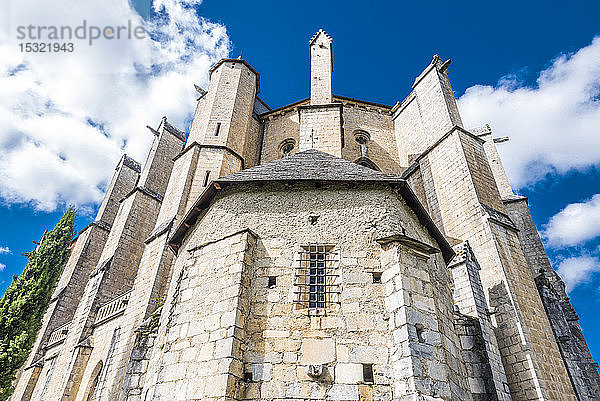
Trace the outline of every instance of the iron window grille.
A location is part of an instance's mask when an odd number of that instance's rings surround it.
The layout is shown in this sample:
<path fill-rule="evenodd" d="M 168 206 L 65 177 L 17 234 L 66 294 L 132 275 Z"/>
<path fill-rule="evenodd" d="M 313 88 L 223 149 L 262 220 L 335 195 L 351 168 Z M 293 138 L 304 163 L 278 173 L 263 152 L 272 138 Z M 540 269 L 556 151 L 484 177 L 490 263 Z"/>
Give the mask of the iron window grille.
<path fill-rule="evenodd" d="M 338 276 L 339 254 L 334 249 L 334 245 L 324 244 L 309 244 L 301 247 L 297 264 L 295 277 L 297 309 L 306 309 L 309 315 L 314 315 L 318 316 L 326 314 L 331 305 L 339 303 Z"/>

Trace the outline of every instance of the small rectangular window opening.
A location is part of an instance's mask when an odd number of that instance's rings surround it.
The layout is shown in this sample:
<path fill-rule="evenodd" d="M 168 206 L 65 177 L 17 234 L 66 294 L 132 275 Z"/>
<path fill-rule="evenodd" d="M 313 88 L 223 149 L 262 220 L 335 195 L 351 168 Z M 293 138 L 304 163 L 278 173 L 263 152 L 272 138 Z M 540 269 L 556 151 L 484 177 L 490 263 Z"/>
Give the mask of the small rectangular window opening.
<path fill-rule="evenodd" d="M 375 283 L 381 283 L 382 272 L 372 272 L 372 282 Z"/>
<path fill-rule="evenodd" d="M 373 366 L 372 364 L 362 364 L 363 370 L 363 382 L 366 383 L 374 383 Z"/>
<path fill-rule="evenodd" d="M 246 372 L 244 372 L 244 381 L 247 382 L 252 382 L 253 380 L 253 376 L 252 372 L 248 371 Z"/>
<path fill-rule="evenodd" d="M 209 170 L 207 172 L 206 170 L 204 181 L 204 185 L 202 186 L 206 187 L 208 184 L 210 176 L 210 170 Z"/>
<path fill-rule="evenodd" d="M 274 288 L 276 285 L 276 276 L 269 276 L 268 279 L 268 288 Z"/>
<path fill-rule="evenodd" d="M 220 131 L 221 125 L 221 124 L 219 121 L 216 126 L 215 135 L 216 136 L 218 136 Z"/>

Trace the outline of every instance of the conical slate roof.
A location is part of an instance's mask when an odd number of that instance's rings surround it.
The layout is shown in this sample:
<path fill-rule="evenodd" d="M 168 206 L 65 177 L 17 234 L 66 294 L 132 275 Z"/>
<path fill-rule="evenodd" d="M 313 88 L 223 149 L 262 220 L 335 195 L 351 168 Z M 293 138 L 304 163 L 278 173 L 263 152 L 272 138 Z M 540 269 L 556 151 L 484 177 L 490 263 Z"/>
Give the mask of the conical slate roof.
<path fill-rule="evenodd" d="M 274 161 L 243 170 L 218 179 L 217 182 L 226 183 L 256 181 L 355 181 L 366 182 L 401 181 L 400 177 L 390 176 L 372 169 L 314 149 L 310 149 Z"/>
<path fill-rule="evenodd" d="M 388 184 L 395 188 L 404 199 L 406 203 L 416 214 L 419 220 L 438 243 L 446 262 L 450 261 L 454 255 L 453 250 L 410 188 L 406 180 L 396 176 L 387 175 L 372 169 L 314 149 L 310 149 L 284 158 L 240 171 L 220 178 L 210 183 L 175 229 L 169 241 L 171 248 L 177 253 L 187 232 L 193 226 L 204 209 L 208 208 L 218 191 L 228 186 L 250 182 L 301 181 L 326 182 L 378 182 Z"/>

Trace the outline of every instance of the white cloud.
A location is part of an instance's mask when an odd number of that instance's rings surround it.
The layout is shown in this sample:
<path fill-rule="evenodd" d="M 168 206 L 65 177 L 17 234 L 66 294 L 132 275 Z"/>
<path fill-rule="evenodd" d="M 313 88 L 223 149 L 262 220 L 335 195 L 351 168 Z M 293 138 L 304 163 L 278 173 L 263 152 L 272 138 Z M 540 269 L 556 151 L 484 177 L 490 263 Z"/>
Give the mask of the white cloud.
<path fill-rule="evenodd" d="M 567 291 L 571 291 L 576 286 L 590 281 L 592 275 L 597 272 L 600 272 L 600 261 L 598 258 L 590 256 L 579 256 L 575 257 L 572 257 L 562 260 L 558 266 L 557 271 L 565 283 Z"/>
<path fill-rule="evenodd" d="M 219 59 L 228 55 L 230 43 L 224 26 L 207 21 L 196 14 L 197 0 L 154 0 L 155 18 L 144 22 L 127 1 L 115 0 L 88 2 L 29 0 L 0 0 L 2 8 L 11 12 L 8 32 L 0 31 L 0 167 L 0 198 L 7 203 L 28 203 L 37 209 L 49 211 L 64 203 L 89 208 L 102 198 L 103 190 L 121 153 L 127 153 L 142 163 L 152 138 L 145 128 L 146 124 L 156 126 L 164 114 L 180 129 L 185 129 L 195 105 L 194 83 L 206 87 L 209 67 Z M 15 29 L 21 25 L 60 25 L 79 26 L 85 18 L 88 25 L 111 26 L 127 25 L 129 19 L 133 26 L 143 25 L 149 34 L 145 40 L 97 40 L 91 47 L 84 41 L 75 41 L 74 53 L 38 54 L 20 52 Z"/>
<path fill-rule="evenodd" d="M 579 245 L 600 236 L 600 194 L 596 194 L 590 199 L 584 202 L 570 204 L 558 213 L 550 218 L 549 222 L 543 227 L 542 234 L 548 245 L 555 248 Z"/>
<path fill-rule="evenodd" d="M 10 250 L 8 246 L 4 247 L 0 246 L 0 254 L 10 254 L 11 251 Z"/>
<path fill-rule="evenodd" d="M 524 86 L 515 76 L 502 77 L 496 86 L 479 85 L 468 88 L 458 101 L 465 126 L 472 127 L 490 123 L 496 136 L 509 136 L 511 140 L 498 147 L 513 187 L 520 188 L 530 185 L 543 178 L 549 173 L 563 174 L 572 169 L 583 170 L 592 165 L 600 164 L 600 53 L 600 37 L 596 37 L 591 44 L 572 54 L 564 54 L 552 61 L 551 65 L 540 73 L 535 87 Z"/>
<path fill-rule="evenodd" d="M 0 264 L 0 272 L 3 272 L 5 270 L 6 266 L 5 264 L 1 263 Z"/>

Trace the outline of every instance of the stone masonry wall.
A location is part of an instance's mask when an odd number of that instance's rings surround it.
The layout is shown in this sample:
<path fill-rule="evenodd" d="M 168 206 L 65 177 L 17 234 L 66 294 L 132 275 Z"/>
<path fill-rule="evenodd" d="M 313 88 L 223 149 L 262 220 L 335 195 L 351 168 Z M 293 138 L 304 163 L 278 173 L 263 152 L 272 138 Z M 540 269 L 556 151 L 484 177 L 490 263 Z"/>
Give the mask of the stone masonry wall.
<path fill-rule="evenodd" d="M 371 106 L 354 103 L 344 102 L 343 111 L 344 145 L 342 149 L 342 158 L 353 162 L 357 160 L 361 157 L 361 147 L 356 141 L 354 135 L 357 131 L 362 131 L 367 132 L 370 137 L 370 141 L 366 144 L 366 155 L 382 172 L 393 175 L 397 175 L 401 170 L 400 162 L 394 134 L 393 124 L 388 110 Z"/>
<path fill-rule="evenodd" d="M 499 221 L 503 215 L 481 205 L 478 195 L 486 185 L 481 185 L 478 192 L 470 169 L 475 164 L 469 162 L 465 146 L 482 146 L 476 141 L 472 141 L 459 128 L 454 133 L 448 136 L 428 153 L 419 159 L 421 169 L 426 167 L 428 171 L 422 171 L 423 180 L 431 176 L 432 181 L 423 185 L 429 193 L 423 202 L 437 201 L 430 209 L 435 212 L 435 207 L 439 207 L 439 218 L 443 222 L 442 226 L 447 236 L 464 240 L 468 239 L 481 266 L 481 279 L 492 307 L 498 306 L 495 318 L 505 319 L 496 332 L 512 397 L 518 400 L 538 399 L 544 397 L 555 399 L 572 399 L 573 393 L 556 345 L 550 336 L 551 332 L 547 318 L 538 312 L 542 306 L 514 229 L 507 228 L 511 221 Z M 561 374 L 553 374 L 562 368 Z M 523 364 L 526 359 L 529 363 Z"/>
<path fill-rule="evenodd" d="M 395 141 L 398 149 L 400 164 L 406 166 L 410 165 L 415 157 L 420 153 L 419 149 L 428 146 L 424 143 L 417 143 L 417 141 L 423 141 L 424 133 L 424 128 L 418 101 L 416 94 L 413 91 L 402 103 L 398 111 L 394 114 L 393 118 L 395 137 Z"/>
<path fill-rule="evenodd" d="M 528 208 L 527 198 L 519 197 L 505 200 L 506 210 L 519 230 L 518 236 L 531 272 L 536 281 L 539 292 L 553 330 L 556 339 L 574 387 L 580 400 L 591 400 L 600 397 L 600 377 L 596 366 L 589 351 L 578 322 L 579 318 L 571 305 L 562 280 L 552 268 Z"/>
<path fill-rule="evenodd" d="M 285 139 L 293 139 L 295 142 L 295 147 L 292 154 L 297 152 L 299 147 L 300 123 L 298 110 L 292 108 L 284 111 L 271 113 L 262 118 L 264 126 L 264 134 L 262 147 L 261 162 L 263 164 L 281 158 L 280 146 Z"/>
<path fill-rule="evenodd" d="M 373 283 L 373 273 L 382 273 L 381 247 L 374 238 L 404 231 L 408 236 L 430 244 L 435 244 L 403 202 L 392 190 L 368 186 L 353 190 L 338 186 L 319 189 L 305 183 L 292 192 L 286 187 L 274 185 L 263 187 L 243 186 L 216 200 L 180 251 L 174 270 L 172 284 L 161 317 L 161 327 L 150 366 L 145 389 L 158 400 L 167 397 L 193 398 L 202 385 L 190 381 L 186 388 L 182 379 L 192 374 L 206 374 L 223 365 L 209 360 L 220 358 L 226 348 L 219 348 L 209 340 L 220 332 L 229 332 L 216 317 L 196 318 L 196 314 L 210 314 L 212 309 L 220 307 L 214 299 L 226 299 L 218 289 L 228 281 L 219 274 L 222 259 L 236 261 L 228 256 L 226 241 L 229 234 L 248 228 L 257 236 L 252 262 L 247 267 L 250 310 L 246 321 L 237 323 L 237 330 L 245 329 L 237 338 L 242 341 L 243 364 L 233 377 L 248 371 L 253 378 L 242 386 L 236 399 L 327 398 L 336 400 L 389 399 L 397 392 L 408 396 L 430 391 L 447 400 L 453 393 L 469 399 L 461 382 L 458 339 L 453 333 L 448 273 L 439 255 L 422 267 L 438 271 L 415 291 L 430 287 L 446 297 L 428 301 L 416 292 L 410 299 L 429 313 L 439 307 L 446 311 L 431 321 L 413 314 L 414 320 L 398 330 L 408 336 L 404 341 L 423 351 L 422 381 L 411 387 L 395 387 L 396 374 L 390 361 L 391 355 L 392 327 L 396 327 L 394 307 L 385 303 L 386 285 Z M 310 317 L 294 303 L 294 263 L 300 244 L 314 242 L 333 243 L 340 254 L 340 305 L 332 307 L 332 313 L 324 317 Z M 307 376 L 306 369 L 316 358 L 327 363 L 325 381 L 314 381 Z M 363 383 L 362 364 L 373 364 L 375 384 Z M 224 377 L 205 385 L 226 390 L 231 384 Z M 415 324 L 422 324 L 424 336 L 431 345 L 419 343 Z M 419 260 L 407 255 L 402 250 L 401 255 L 408 265 Z M 276 276 L 276 286 L 267 289 L 268 276 Z M 316 225 L 309 222 L 309 215 L 319 215 Z M 439 349 L 434 353 L 442 362 L 437 362 L 428 349 Z M 399 376 L 409 368 L 398 364 Z M 220 396 L 235 397 L 232 392 L 220 392 Z M 238 353 L 227 356 L 234 362 L 239 358 Z M 204 290 L 204 285 L 216 286 L 217 290 Z M 399 280 L 397 286 L 410 285 L 407 281 Z M 198 306 L 210 301 L 210 307 Z M 446 352 L 440 344 L 450 347 Z M 150 388 L 158 382 L 155 392 Z M 209 397 L 208 392 L 198 398 Z M 238 305 L 245 304 L 241 297 Z"/>
<path fill-rule="evenodd" d="M 484 148 L 489 164 L 502 199 L 508 199 L 514 197 L 513 191 L 503 166 L 502 162 L 492 135 L 492 129 L 486 124 L 485 126 L 470 130 L 474 134 L 485 141 Z"/>
<path fill-rule="evenodd" d="M 389 328 L 393 338 L 390 349 L 390 362 L 394 373 L 394 399 L 409 400 L 431 399 L 440 400 L 472 400 L 466 380 L 467 372 L 460 354 L 460 347 L 453 323 L 451 290 L 449 286 L 449 272 L 441 260 L 411 249 L 400 242 L 382 243 L 383 252 L 381 260 L 383 269 L 382 281 L 386 287 L 385 308 L 391 315 Z"/>
<path fill-rule="evenodd" d="M 314 106 L 303 106 L 299 107 L 300 132 L 298 150 L 316 149 L 336 156 L 341 157 L 343 127 L 342 110 L 342 104 L 333 104 Z"/>
<path fill-rule="evenodd" d="M 478 198 L 481 203 L 498 211 L 503 212 L 504 208 L 492 171 L 487 160 L 486 154 L 483 146 L 484 142 L 478 138 L 464 133 L 460 134 L 463 153 L 469 169 L 472 182 Z"/>
<path fill-rule="evenodd" d="M 251 123 L 254 101 L 258 90 L 256 73 L 250 70 L 244 63 L 233 60 L 224 62 L 211 72 L 210 83 L 208 91 L 199 102 L 192 124 L 188 140 L 188 144 L 195 142 L 205 145 L 219 145 L 226 146 L 241 155 L 245 154 L 246 139 Z"/>
<path fill-rule="evenodd" d="M 249 283 L 249 265 L 252 259 L 253 237 L 247 232 L 241 232 L 217 241 L 200 245 L 190 250 L 175 268 L 175 277 L 161 315 L 161 327 L 159 333 L 160 348 L 155 348 L 149 363 L 151 367 L 143 393 L 144 399 L 185 400 L 195 399 L 210 400 L 222 400 L 237 399 L 243 377 L 242 344 L 249 305 L 248 291 Z"/>
<path fill-rule="evenodd" d="M 485 341 L 479 320 L 456 312 L 455 317 L 455 325 L 456 331 L 459 336 L 462 350 L 461 355 L 467 366 L 467 375 L 469 383 L 469 389 L 472 395 L 473 401 L 484 401 L 499 400 L 489 362 Z M 510 396 L 506 399 L 510 400 Z"/>
<path fill-rule="evenodd" d="M 440 71 L 440 62 L 436 55 L 433 61 L 415 81 L 413 92 L 409 95 L 395 112 L 393 117 L 396 134 L 396 141 L 399 146 L 401 164 L 408 166 L 412 162 L 411 158 L 423 152 L 437 141 L 453 127 L 462 125 L 454 97 L 448 80 L 447 71 Z"/>
<path fill-rule="evenodd" d="M 449 265 L 452 275 L 454 299 L 456 309 L 455 324 L 460 335 L 464 361 L 467 365 L 470 388 L 475 400 L 485 398 L 502 401 L 507 401 L 511 400 L 505 372 L 492 323 L 484 289 L 479 275 L 480 267 L 467 241 L 454 247 L 456 255 Z"/>
<path fill-rule="evenodd" d="M 95 327 L 94 322 L 99 307 L 108 301 L 128 291 L 133 283 L 143 248 L 143 242 L 151 232 L 158 214 L 160 203 L 164 194 L 153 192 L 163 187 L 164 171 L 169 175 L 173 164 L 172 158 L 181 150 L 182 141 L 163 128 L 155 139 L 155 151 L 150 153 L 137 188 L 129 193 L 121 203 L 98 263 L 93 269 L 75 313 L 66 338 L 62 346 L 63 350 L 58 356 L 54 375 L 48 387 L 48 399 L 75 400 L 79 390 L 88 388 L 89 373 L 94 366 L 88 366 L 88 359 L 93 361 L 99 358 L 99 353 L 110 340 L 111 336 L 94 336 Z"/>

